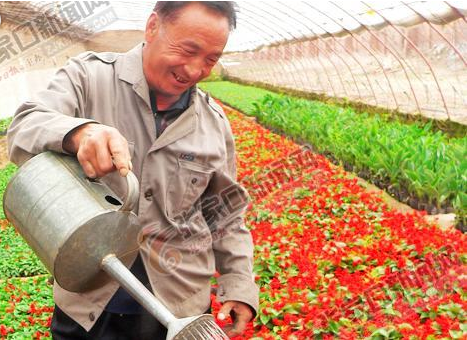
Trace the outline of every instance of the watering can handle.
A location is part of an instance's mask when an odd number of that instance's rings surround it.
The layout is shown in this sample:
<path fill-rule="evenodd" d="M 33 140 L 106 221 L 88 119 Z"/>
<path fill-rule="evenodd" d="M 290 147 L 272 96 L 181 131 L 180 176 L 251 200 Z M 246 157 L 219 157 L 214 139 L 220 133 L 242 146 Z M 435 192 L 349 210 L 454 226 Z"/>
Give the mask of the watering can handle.
<path fill-rule="evenodd" d="M 133 210 L 134 207 L 138 200 L 139 194 L 139 182 L 135 174 L 131 171 L 129 171 L 126 176 L 127 184 L 128 190 L 127 188 L 127 193 L 126 198 L 119 210 L 120 211 L 129 211 Z"/>

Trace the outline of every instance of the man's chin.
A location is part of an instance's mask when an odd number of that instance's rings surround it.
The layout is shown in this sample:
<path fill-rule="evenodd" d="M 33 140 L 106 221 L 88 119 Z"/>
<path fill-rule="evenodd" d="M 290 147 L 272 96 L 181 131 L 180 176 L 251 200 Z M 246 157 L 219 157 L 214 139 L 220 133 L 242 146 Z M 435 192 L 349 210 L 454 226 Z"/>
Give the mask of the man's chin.
<path fill-rule="evenodd" d="M 173 101 L 177 101 L 180 97 L 187 89 L 183 90 L 174 91 L 172 90 L 170 91 L 166 90 L 160 91 L 156 89 L 157 90 L 153 90 L 156 96 L 157 100 L 168 101 L 172 102 Z"/>
<path fill-rule="evenodd" d="M 179 96 L 185 92 L 187 88 L 175 88 L 173 87 L 169 89 L 165 88 L 152 88 L 153 91 L 158 95 L 166 97 L 174 97 Z"/>
<path fill-rule="evenodd" d="M 183 84 L 181 84 L 176 86 L 173 86 L 174 93 L 182 94 L 184 92 L 191 87 L 189 83 L 181 85 Z"/>

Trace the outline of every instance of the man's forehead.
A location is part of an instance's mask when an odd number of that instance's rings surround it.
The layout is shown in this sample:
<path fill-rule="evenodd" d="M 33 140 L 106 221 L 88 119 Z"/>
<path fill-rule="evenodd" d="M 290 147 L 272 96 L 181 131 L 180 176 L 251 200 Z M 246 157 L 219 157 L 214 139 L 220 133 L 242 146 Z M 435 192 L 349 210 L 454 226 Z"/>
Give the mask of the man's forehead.
<path fill-rule="evenodd" d="M 195 13 L 198 15 L 201 13 L 205 13 L 209 15 L 213 15 L 226 18 L 228 20 L 222 13 L 218 12 L 207 6 L 202 4 L 202 2 L 199 2 L 193 1 L 191 2 L 187 2 L 187 4 L 183 6 L 176 9 L 175 10 L 172 14 L 174 18 L 184 15 Z"/>
<path fill-rule="evenodd" d="M 210 17 L 217 22 L 221 23 L 225 22 L 229 28 L 229 20 L 226 16 L 221 13 L 215 11 L 210 8 L 203 5 L 197 2 L 193 2 L 175 10 L 175 12 L 170 15 L 170 24 L 175 25 L 195 24 L 199 24 L 206 25 L 202 20 L 208 19 L 206 18 L 200 19 L 200 16 Z"/>
<path fill-rule="evenodd" d="M 190 34 L 187 34 L 187 30 L 173 22 L 163 26 L 165 26 L 164 30 L 172 42 L 173 43 L 196 50 L 207 49 L 206 43 L 209 42 L 209 48 L 213 51 L 210 53 L 215 53 L 222 54 L 223 49 L 230 32 L 226 31 L 222 32 L 213 30 L 212 27 L 207 27 L 197 23 L 190 27 Z"/>

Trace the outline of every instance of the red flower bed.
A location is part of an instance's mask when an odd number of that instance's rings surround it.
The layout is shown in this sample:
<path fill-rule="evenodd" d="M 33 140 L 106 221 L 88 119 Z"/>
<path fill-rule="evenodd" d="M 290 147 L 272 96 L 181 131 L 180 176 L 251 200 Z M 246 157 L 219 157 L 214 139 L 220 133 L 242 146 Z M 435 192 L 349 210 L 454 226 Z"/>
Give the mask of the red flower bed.
<path fill-rule="evenodd" d="M 229 116 L 236 139 L 239 169 L 239 179 L 252 193 L 253 201 L 246 217 L 247 224 L 251 228 L 255 244 L 255 263 L 256 281 L 261 288 L 259 316 L 249 326 L 244 338 L 282 339 L 325 338 L 355 339 L 368 337 L 380 339 L 414 339 L 461 338 L 466 335 L 465 312 L 467 305 L 465 298 L 466 278 L 465 259 L 466 237 L 457 230 L 443 231 L 425 221 L 423 212 L 402 213 L 389 209 L 378 194 L 367 192 L 340 168 L 333 165 L 322 156 L 303 150 L 301 162 L 296 160 L 301 148 L 289 140 L 273 134 L 234 110 L 224 107 Z M 216 312 L 219 305 L 214 301 L 213 308 Z"/>
<path fill-rule="evenodd" d="M 47 284 L 47 275 L 28 278 L 12 278 L 0 282 L 0 338 L 29 339 L 37 339 L 50 337 L 49 329 L 53 311 L 52 290 L 51 285 Z"/>
<path fill-rule="evenodd" d="M 304 150 L 290 140 L 272 133 L 235 111 L 225 106 L 236 138 L 239 180 L 248 188 L 253 200 L 246 217 L 247 224 L 251 229 L 255 245 L 255 260 L 254 267 L 257 282 L 260 287 L 260 310 L 256 319 L 250 323 L 244 336 L 237 338 L 276 339 L 354 339 L 358 338 L 391 339 L 422 339 L 465 338 L 467 329 L 465 310 L 467 306 L 465 290 L 467 285 L 465 266 L 466 237 L 457 230 L 444 231 L 426 222 L 421 212 L 403 214 L 388 208 L 378 194 L 367 192 L 342 169 L 331 164 L 326 158 Z M 0 280 L 0 338 L 38 338 L 51 336 L 48 331 L 53 307 L 51 287 L 44 276 L 33 278 Z M 217 313 L 220 304 L 213 297 L 213 312 Z M 231 322 L 228 318 L 221 325 Z"/>

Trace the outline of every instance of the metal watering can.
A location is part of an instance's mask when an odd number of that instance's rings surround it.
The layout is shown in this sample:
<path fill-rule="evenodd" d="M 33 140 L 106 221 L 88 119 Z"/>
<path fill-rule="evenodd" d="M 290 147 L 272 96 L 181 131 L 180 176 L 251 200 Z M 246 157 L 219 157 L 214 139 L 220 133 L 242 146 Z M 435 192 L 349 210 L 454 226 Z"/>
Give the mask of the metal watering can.
<path fill-rule="evenodd" d="M 51 152 L 45 152 L 34 157 L 22 165 L 10 181 L 4 193 L 3 206 L 6 217 L 16 228 L 52 274 L 60 287 L 73 292 L 83 292 L 103 286 L 113 278 L 150 313 L 168 328 L 167 339 L 228 339 L 227 335 L 217 326 L 211 314 L 207 314 L 178 319 L 128 270 L 129 261 L 138 250 L 138 234 L 140 230 L 137 217 L 132 211 L 139 197 L 139 184 L 135 175 L 130 171 L 126 177 L 128 187 L 126 200 L 122 202 L 112 190 L 101 181 L 87 178 L 77 160 L 73 157 Z"/>
<path fill-rule="evenodd" d="M 138 251 L 137 235 L 140 229 L 136 215 L 131 211 L 138 200 L 139 184 L 135 175 L 131 173 L 127 176 L 128 192 L 126 200 L 122 202 L 108 186 L 98 180 L 93 180 L 86 177 L 80 165 L 74 157 L 51 152 L 46 152 L 33 157 L 22 166 L 10 181 L 5 191 L 3 204 L 6 217 L 17 229 L 52 274 L 59 285 L 65 289 L 74 292 L 83 292 L 103 285 L 111 279 L 101 269 L 101 260 L 110 253 L 124 259 Z"/>

